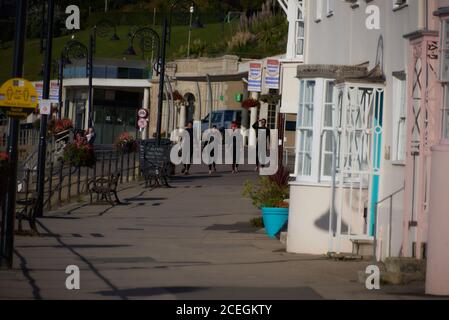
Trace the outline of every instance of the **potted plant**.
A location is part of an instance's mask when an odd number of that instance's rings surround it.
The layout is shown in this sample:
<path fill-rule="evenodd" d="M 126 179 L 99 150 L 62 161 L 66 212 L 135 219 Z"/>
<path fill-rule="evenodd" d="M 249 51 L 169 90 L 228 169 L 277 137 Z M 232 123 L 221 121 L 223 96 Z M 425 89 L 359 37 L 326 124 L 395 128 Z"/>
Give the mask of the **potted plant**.
<path fill-rule="evenodd" d="M 258 181 L 255 182 L 249 181 L 245 184 L 244 195 L 252 200 L 254 206 L 262 210 L 262 215 L 265 228 L 267 233 L 271 238 L 275 238 L 288 221 L 289 205 L 286 199 L 289 197 L 289 172 L 284 167 L 280 167 L 276 175 L 260 177 Z"/>
<path fill-rule="evenodd" d="M 138 144 L 136 140 L 131 134 L 127 132 L 123 132 L 118 138 L 115 144 L 116 149 L 123 153 L 127 154 L 137 152 L 138 150 Z"/>
<path fill-rule="evenodd" d="M 85 140 L 80 140 L 67 145 L 64 150 L 63 157 L 64 161 L 69 163 L 73 166 L 78 167 L 93 167 L 96 162 L 95 154 L 92 145 L 88 144 Z"/>

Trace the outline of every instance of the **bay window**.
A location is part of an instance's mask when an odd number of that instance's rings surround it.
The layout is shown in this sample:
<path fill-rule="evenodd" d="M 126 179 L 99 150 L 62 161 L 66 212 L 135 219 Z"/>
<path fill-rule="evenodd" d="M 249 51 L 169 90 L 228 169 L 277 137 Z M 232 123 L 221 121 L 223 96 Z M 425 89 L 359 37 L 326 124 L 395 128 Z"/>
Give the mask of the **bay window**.
<path fill-rule="evenodd" d="M 300 81 L 299 94 L 300 98 L 297 121 L 296 161 L 295 172 L 298 181 L 317 183 L 323 181 L 330 181 L 332 173 L 333 145 L 335 122 L 335 106 L 333 102 L 333 98 L 334 84 L 332 80 L 319 78 L 315 79 L 304 79 Z"/>

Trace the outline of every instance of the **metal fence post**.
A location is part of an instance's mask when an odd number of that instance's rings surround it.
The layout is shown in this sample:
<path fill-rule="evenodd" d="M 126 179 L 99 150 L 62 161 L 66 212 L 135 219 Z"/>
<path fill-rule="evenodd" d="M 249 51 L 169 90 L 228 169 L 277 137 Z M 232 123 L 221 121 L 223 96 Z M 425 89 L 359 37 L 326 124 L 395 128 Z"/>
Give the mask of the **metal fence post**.
<path fill-rule="evenodd" d="M 57 202 L 59 207 L 60 206 L 62 201 L 62 197 L 63 181 L 64 180 L 63 176 L 64 162 L 62 161 L 60 161 L 59 174 L 59 184 L 58 193 L 58 197 Z"/>
<path fill-rule="evenodd" d="M 77 197 L 79 197 L 81 193 L 81 166 L 80 166 L 76 169 L 78 170 L 77 177 Z"/>
<path fill-rule="evenodd" d="M 53 170 L 54 168 L 53 161 L 50 161 L 49 168 L 48 185 L 48 201 L 47 206 L 48 210 L 51 210 L 51 201 L 52 195 L 53 177 Z"/>
<path fill-rule="evenodd" d="M 70 201 L 71 197 L 71 193 L 72 177 L 72 164 L 70 161 L 69 166 L 68 183 L 68 189 L 67 196 L 67 200 Z"/>

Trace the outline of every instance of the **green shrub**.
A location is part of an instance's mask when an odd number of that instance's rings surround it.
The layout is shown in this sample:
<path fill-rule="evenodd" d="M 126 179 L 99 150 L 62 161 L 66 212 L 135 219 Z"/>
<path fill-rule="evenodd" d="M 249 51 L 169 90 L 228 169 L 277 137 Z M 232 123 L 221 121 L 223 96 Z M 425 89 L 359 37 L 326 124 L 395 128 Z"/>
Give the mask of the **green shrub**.
<path fill-rule="evenodd" d="M 285 201 L 289 196 L 289 172 L 282 166 L 275 175 L 267 177 L 267 176 L 260 177 L 257 182 L 249 181 L 245 183 L 243 195 L 251 199 L 254 206 L 258 208 L 262 208 L 266 207 L 271 208 L 275 207 L 276 208 L 285 207 Z"/>

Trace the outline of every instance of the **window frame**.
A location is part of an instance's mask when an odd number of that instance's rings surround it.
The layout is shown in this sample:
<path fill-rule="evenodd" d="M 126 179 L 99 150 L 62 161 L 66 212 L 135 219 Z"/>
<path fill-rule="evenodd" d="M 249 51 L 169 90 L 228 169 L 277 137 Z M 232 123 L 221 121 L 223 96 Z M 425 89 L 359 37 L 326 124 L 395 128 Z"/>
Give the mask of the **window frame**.
<path fill-rule="evenodd" d="M 328 183 L 332 180 L 332 176 L 324 176 L 325 155 L 330 152 L 323 152 L 325 147 L 324 138 L 325 132 L 333 131 L 336 127 L 337 113 L 337 107 L 334 99 L 335 87 L 333 87 L 330 98 L 332 102 L 327 102 L 326 97 L 326 93 L 327 85 L 334 82 L 334 79 L 324 78 L 305 78 L 300 80 L 300 93 L 297 118 L 296 134 L 295 171 L 294 175 L 297 182 L 312 183 Z M 312 124 L 304 126 L 305 107 L 312 101 Z M 326 114 L 325 110 L 328 105 L 332 105 L 332 127 L 326 127 L 324 122 Z M 306 84 L 309 82 L 314 82 L 313 96 L 311 101 L 306 101 Z M 304 160 L 308 153 L 311 157 L 310 173 L 305 172 Z M 311 132 L 310 151 L 305 148 L 306 137 L 305 134 Z"/>
<path fill-rule="evenodd" d="M 405 164 L 406 158 L 407 132 L 407 79 L 401 79 L 393 76 L 393 106 L 395 106 L 393 109 L 393 149 L 392 160 L 397 164 Z"/>
<path fill-rule="evenodd" d="M 444 83 L 444 101 L 442 109 L 442 120 L 441 138 L 442 142 L 446 144 L 449 144 L 449 83 Z"/>
<path fill-rule="evenodd" d="M 297 11 L 295 23 L 295 56 L 298 57 L 302 57 L 304 56 L 305 34 L 305 27 L 304 12 L 302 7 L 300 6 Z M 302 27 L 302 36 L 300 32 L 300 31 Z M 299 43 L 303 44 L 300 48 Z"/>

